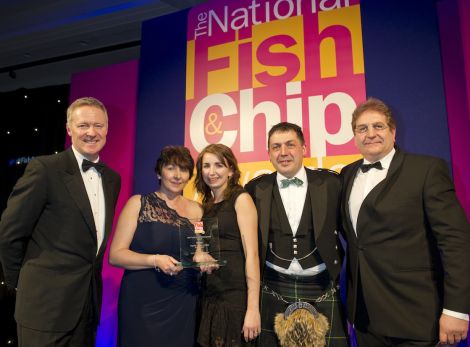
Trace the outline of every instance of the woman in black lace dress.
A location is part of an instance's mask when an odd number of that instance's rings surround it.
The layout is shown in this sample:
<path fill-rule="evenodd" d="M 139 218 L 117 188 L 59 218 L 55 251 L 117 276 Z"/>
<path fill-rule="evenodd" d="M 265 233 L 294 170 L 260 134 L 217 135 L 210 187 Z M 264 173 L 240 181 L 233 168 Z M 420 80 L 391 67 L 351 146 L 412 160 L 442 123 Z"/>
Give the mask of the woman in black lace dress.
<path fill-rule="evenodd" d="M 197 271 L 190 269 L 182 269 L 178 264 L 180 250 L 179 243 L 179 228 L 192 228 L 191 219 L 199 219 L 203 215 L 200 204 L 182 197 L 183 189 L 193 174 L 194 162 L 188 150 L 180 146 L 168 146 L 162 150 L 156 165 L 156 171 L 160 184 L 160 190 L 146 195 L 135 195 L 129 199 L 120 216 L 110 250 L 110 264 L 126 269 L 121 283 L 118 312 L 118 339 L 120 347 L 170 346 L 188 347 L 193 346 L 195 333 L 195 310 L 198 293 Z"/>
<path fill-rule="evenodd" d="M 259 295 L 260 289 L 260 279 L 258 249 L 257 222 L 257 214 L 255 206 L 249 194 L 245 192 L 239 184 L 240 172 L 236 159 L 229 147 L 221 144 L 213 144 L 206 147 L 200 154 L 197 161 L 197 174 L 195 182 L 197 190 L 203 195 L 204 218 L 217 218 L 218 222 L 220 249 L 220 259 L 228 261 L 226 265 L 220 267 L 204 277 L 202 290 L 201 313 L 197 342 L 204 347 L 220 346 L 229 347 L 254 345 L 255 340 L 260 331 Z"/>

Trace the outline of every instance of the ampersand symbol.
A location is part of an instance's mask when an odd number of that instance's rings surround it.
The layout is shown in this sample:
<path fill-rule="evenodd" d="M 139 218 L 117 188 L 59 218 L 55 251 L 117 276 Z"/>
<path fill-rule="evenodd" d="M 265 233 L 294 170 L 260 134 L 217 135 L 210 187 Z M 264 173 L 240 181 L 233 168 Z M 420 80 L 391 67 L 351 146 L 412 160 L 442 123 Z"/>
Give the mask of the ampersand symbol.
<path fill-rule="evenodd" d="M 222 133 L 221 128 L 222 125 L 220 124 L 223 122 L 219 121 L 216 125 L 217 118 L 218 120 L 218 115 L 215 113 L 211 113 L 208 117 L 208 124 L 206 124 L 205 129 L 206 134 L 211 135 L 220 134 Z"/>

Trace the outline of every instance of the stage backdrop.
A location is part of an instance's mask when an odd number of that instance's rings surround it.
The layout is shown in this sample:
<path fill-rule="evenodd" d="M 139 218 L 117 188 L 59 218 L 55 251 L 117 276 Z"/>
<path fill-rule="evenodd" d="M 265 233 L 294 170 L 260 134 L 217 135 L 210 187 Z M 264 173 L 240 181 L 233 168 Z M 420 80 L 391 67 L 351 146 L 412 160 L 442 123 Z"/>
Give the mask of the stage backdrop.
<path fill-rule="evenodd" d="M 152 137 L 161 144 L 181 144 L 184 135 L 184 143 L 195 157 L 208 143 L 223 143 L 232 148 L 241 164 L 243 185 L 258 174 L 273 170 L 267 159 L 267 133 L 271 126 L 281 121 L 295 122 L 304 129 L 307 148 L 306 166 L 338 169 L 359 157 L 352 141 L 353 135 L 350 125 L 350 116 L 357 103 L 365 99 L 364 66 L 360 6 L 358 1 L 244 1 L 212 1 L 184 12 L 147 22 L 144 27 L 141 63 L 140 86 L 145 86 L 145 94 L 139 93 L 138 131 L 153 132 L 152 126 L 158 118 L 158 127 L 177 133 L 169 139 L 168 132 L 160 132 L 166 143 L 160 142 L 157 136 Z M 139 179 L 135 189 L 146 191 L 153 185 L 149 159 L 142 154 L 136 153 L 136 173 L 150 179 Z M 171 69 L 154 69 L 169 60 Z M 137 149 L 146 147 L 143 141 L 137 138 Z M 171 89 L 168 81 L 161 77 L 171 73 Z M 186 43 L 183 47 L 174 43 L 182 40 Z M 186 194 L 194 196 L 190 185 Z M 184 116 L 184 130 L 179 129 Z M 162 56 L 162 46 L 168 54 Z M 151 149 L 157 153 L 161 146 Z M 151 84 L 154 93 L 147 91 Z M 154 98 L 163 92 L 165 97 Z M 181 70 L 186 72 L 183 80 Z M 173 43 L 165 48 L 167 42 Z"/>
<path fill-rule="evenodd" d="M 145 22 L 143 28 L 138 88 L 135 84 L 136 62 L 132 62 L 122 71 L 104 68 L 80 78 L 81 88 L 74 96 L 91 95 L 105 98 L 105 103 L 111 105 L 132 104 L 137 93 L 138 112 L 136 120 L 130 111 L 119 132 L 115 127 L 114 114 L 110 116 L 111 125 L 110 136 L 122 136 L 106 146 L 116 154 L 102 157 L 120 172 L 129 186 L 122 188 L 119 206 L 133 193 L 146 193 L 156 189 L 155 160 L 162 147 L 169 144 L 186 144 L 195 156 L 208 142 L 223 142 L 232 148 L 240 160 L 244 172 L 242 184 L 255 175 L 271 169 L 266 150 L 266 134 L 272 124 L 282 120 L 292 121 L 302 126 L 307 138 L 308 154 L 306 165 L 337 169 L 358 157 L 351 141 L 350 114 L 355 105 L 369 96 L 379 97 L 392 106 L 398 119 L 397 142 L 403 150 L 439 156 L 451 162 L 436 4 L 432 1 L 360 0 L 309 0 L 233 1 L 217 0 L 195 8 Z M 442 46 L 447 45 L 447 56 L 461 57 L 462 61 L 448 60 L 444 51 L 447 97 L 453 103 L 453 118 L 449 117 L 450 130 L 457 147 L 470 142 L 469 103 L 468 90 L 469 79 L 458 74 L 470 71 L 464 57 L 469 55 L 470 30 L 458 13 L 467 6 L 464 0 L 441 0 L 439 4 L 442 35 Z M 105 265 L 105 296 L 98 346 L 116 346 L 116 300 L 121 272 Z M 453 148 L 453 157 L 462 161 L 452 163 L 461 198 L 468 199 L 470 194 L 459 182 L 470 182 L 469 171 L 460 171 L 468 163 L 462 149 Z M 452 98 L 451 88 L 460 90 L 461 99 Z M 116 74 L 128 77 L 118 83 Z M 462 44 L 449 43 L 458 36 Z M 132 153 L 135 153 L 134 169 L 132 173 Z M 186 194 L 194 196 L 191 188 Z"/>
<path fill-rule="evenodd" d="M 220 142 L 232 148 L 241 164 L 243 184 L 258 174 L 273 170 L 267 156 L 267 130 L 278 121 L 291 121 L 303 127 L 307 144 L 306 166 L 328 168 L 339 171 L 341 167 L 359 157 L 352 141 L 351 114 L 354 107 L 368 96 L 381 98 L 392 106 L 398 119 L 397 142 L 405 150 L 436 155 L 450 161 L 450 154 L 439 44 L 436 5 L 428 0 L 407 1 L 339 0 L 335 1 L 253 0 L 226 1 L 216 0 L 185 11 L 144 23 L 140 67 L 138 116 L 135 173 L 135 192 L 147 192 L 155 189 L 154 162 L 161 147 L 170 144 L 186 144 L 195 157 L 207 143 Z M 186 194 L 193 197 L 192 187 L 188 187 Z"/>
<path fill-rule="evenodd" d="M 91 96 L 96 97 L 104 103 L 108 111 L 109 127 L 106 144 L 99 158 L 121 175 L 121 189 L 116 209 L 115 222 L 128 197 L 132 194 L 135 134 L 137 95 L 137 81 L 138 61 L 131 61 L 73 75 L 71 86 L 70 102 L 80 97 Z M 103 264 L 103 300 L 100 324 L 96 346 L 105 347 L 112 347 L 116 346 L 117 327 L 116 323 L 117 309 L 117 301 L 122 270 L 110 266 L 108 262 L 108 255 L 110 242 L 108 242 Z M 66 146 L 70 145 L 69 138 Z"/>

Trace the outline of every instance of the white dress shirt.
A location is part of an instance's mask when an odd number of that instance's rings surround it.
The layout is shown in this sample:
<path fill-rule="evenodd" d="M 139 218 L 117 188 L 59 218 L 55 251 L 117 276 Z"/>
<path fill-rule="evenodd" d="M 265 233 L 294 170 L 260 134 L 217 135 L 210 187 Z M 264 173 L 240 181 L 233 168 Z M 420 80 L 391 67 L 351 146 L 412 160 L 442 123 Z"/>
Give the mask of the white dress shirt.
<path fill-rule="evenodd" d="M 73 152 L 77 160 L 84 183 L 92 211 L 97 233 L 97 248 L 96 253 L 97 255 L 104 238 L 105 218 L 105 202 L 103 189 L 101 175 L 93 166 L 85 172 L 82 169 L 82 163 L 85 157 L 72 146 Z M 100 160 L 98 158 L 94 163 Z"/>
<path fill-rule="evenodd" d="M 382 170 L 380 170 L 373 168 L 364 173 L 361 169 L 358 169 L 353 184 L 349 200 L 349 210 L 353 227 L 357 236 L 356 224 L 357 226 L 357 220 L 360 208 L 364 200 L 373 188 L 383 180 L 385 179 L 393 157 L 395 153 L 394 147 L 387 155 L 380 160 L 382 166 Z M 365 159 L 364 158 L 364 164 L 372 164 Z"/>
<path fill-rule="evenodd" d="M 303 184 L 299 186 L 292 184 L 284 188 L 281 188 L 281 181 L 288 178 L 277 172 L 276 178 L 283 206 L 285 210 L 294 238 L 299 226 L 303 211 L 308 187 L 308 182 L 305 168 L 302 165 L 302 167 L 293 178 L 295 177 L 302 180 Z M 318 274 L 326 269 L 326 265 L 323 263 L 307 269 L 302 268 L 297 258 L 294 257 L 288 269 L 283 268 L 266 261 L 267 266 L 279 272 L 287 275 L 306 276 L 312 276 Z"/>

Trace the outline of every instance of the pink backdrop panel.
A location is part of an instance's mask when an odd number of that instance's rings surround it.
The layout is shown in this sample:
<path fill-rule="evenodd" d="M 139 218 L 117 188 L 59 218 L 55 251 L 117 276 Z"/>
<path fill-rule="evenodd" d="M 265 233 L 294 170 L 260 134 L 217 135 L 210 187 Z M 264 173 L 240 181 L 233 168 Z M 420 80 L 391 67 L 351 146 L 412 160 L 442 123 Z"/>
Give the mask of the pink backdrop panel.
<path fill-rule="evenodd" d="M 439 25 L 441 41 L 444 81 L 451 149 L 452 165 L 457 195 L 470 219 L 470 162 L 468 158 L 468 150 L 470 146 L 470 46 L 470 2 L 466 0 L 445 0 L 438 3 Z"/>
<path fill-rule="evenodd" d="M 122 181 L 121 190 L 116 210 L 115 223 L 123 206 L 133 191 L 134 159 L 135 137 L 137 97 L 138 61 L 130 61 L 76 74 L 72 78 L 70 97 L 70 101 L 87 96 L 95 97 L 104 103 L 108 111 L 109 121 L 109 129 L 106 145 L 100 155 L 100 159 L 120 174 Z M 107 260 L 110 242 L 108 242 L 103 268 L 103 303 L 101 315 L 101 321 L 97 339 L 97 346 L 116 346 L 117 320 L 117 301 L 122 274 L 122 270 L 110 266 Z M 67 139 L 67 145 L 71 144 Z"/>

